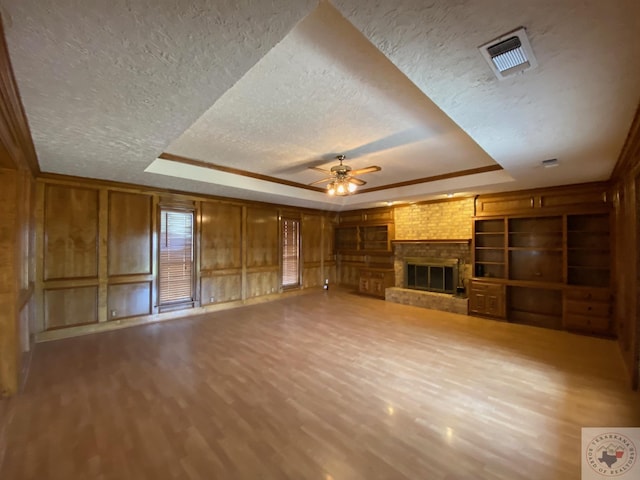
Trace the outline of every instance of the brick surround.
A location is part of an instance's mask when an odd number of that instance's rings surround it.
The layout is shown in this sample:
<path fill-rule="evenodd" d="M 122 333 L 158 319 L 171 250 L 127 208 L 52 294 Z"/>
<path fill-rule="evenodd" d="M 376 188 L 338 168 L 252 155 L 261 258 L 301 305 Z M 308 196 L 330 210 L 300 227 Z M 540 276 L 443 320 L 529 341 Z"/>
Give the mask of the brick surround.
<path fill-rule="evenodd" d="M 395 287 L 387 288 L 385 294 L 385 299 L 392 302 L 450 312 L 463 314 L 467 314 L 467 300 L 465 295 L 464 297 L 448 294 L 422 291 L 404 288 L 405 274 L 405 258 L 419 257 L 444 260 L 456 258 L 460 259 L 459 284 L 465 285 L 465 292 L 471 273 L 471 250 L 468 242 L 445 241 L 437 242 L 424 241 L 413 243 L 394 243 L 394 252 Z"/>
<path fill-rule="evenodd" d="M 466 287 L 471 274 L 471 252 L 469 243 L 430 243 L 427 241 L 418 243 L 398 243 L 394 244 L 394 257 L 395 287 L 404 288 L 405 269 L 405 259 L 408 257 L 419 257 L 445 260 L 455 258 L 460 259 L 460 280 Z"/>

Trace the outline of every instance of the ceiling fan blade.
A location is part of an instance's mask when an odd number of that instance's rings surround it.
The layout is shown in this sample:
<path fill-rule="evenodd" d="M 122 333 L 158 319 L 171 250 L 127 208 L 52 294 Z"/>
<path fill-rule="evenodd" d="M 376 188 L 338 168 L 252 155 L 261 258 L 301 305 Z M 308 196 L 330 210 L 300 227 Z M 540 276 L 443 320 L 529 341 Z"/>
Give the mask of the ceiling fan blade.
<path fill-rule="evenodd" d="M 349 182 L 359 186 L 365 185 L 367 182 L 355 177 L 350 177 L 349 180 Z"/>
<path fill-rule="evenodd" d="M 353 175 L 360 175 L 373 172 L 380 171 L 382 167 L 376 166 L 370 166 L 361 169 L 353 170 L 352 169 L 350 173 Z"/>
<path fill-rule="evenodd" d="M 310 169 L 314 170 L 319 171 L 326 174 L 331 174 L 333 173 L 329 170 L 313 166 L 314 167 L 307 167 Z"/>
<path fill-rule="evenodd" d="M 308 184 L 309 186 L 314 185 L 322 183 L 324 183 L 335 180 L 335 177 L 331 176 L 333 177 L 329 177 L 319 180 L 313 182 Z"/>

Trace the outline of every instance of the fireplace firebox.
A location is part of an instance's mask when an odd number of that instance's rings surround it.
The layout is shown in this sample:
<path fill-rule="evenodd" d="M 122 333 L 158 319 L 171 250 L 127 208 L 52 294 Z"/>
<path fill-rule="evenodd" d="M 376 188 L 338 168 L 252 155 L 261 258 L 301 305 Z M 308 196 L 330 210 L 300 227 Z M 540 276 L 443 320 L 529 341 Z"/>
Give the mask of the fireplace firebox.
<path fill-rule="evenodd" d="M 440 259 L 418 258 L 405 258 L 405 288 L 445 293 L 455 293 L 458 285 L 459 265 L 459 259 Z"/>

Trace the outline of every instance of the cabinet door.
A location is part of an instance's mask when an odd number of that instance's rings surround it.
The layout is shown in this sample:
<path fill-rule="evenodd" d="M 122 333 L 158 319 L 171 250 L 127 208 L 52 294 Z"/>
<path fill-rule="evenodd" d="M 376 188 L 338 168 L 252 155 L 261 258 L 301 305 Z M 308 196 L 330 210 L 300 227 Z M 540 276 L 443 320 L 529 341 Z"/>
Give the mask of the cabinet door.
<path fill-rule="evenodd" d="M 372 295 L 375 295 L 380 297 L 384 297 L 385 295 L 385 289 L 384 280 L 381 278 L 374 278 L 376 279 L 372 279 L 371 292 Z"/>
<path fill-rule="evenodd" d="M 361 293 L 365 293 L 365 294 L 370 292 L 370 280 L 368 276 L 366 275 L 362 275 L 360 276 L 359 285 L 359 292 Z"/>
<path fill-rule="evenodd" d="M 499 293 L 493 293 L 486 296 L 486 314 L 499 317 L 503 317 L 504 315 L 503 311 L 504 299 Z"/>
<path fill-rule="evenodd" d="M 482 292 L 472 291 L 470 292 L 469 303 L 469 310 L 474 313 L 481 314 L 486 314 L 487 308 L 486 295 Z"/>
<path fill-rule="evenodd" d="M 532 212 L 534 207 L 534 199 L 533 195 L 521 194 L 517 195 L 499 195 L 493 196 L 489 195 L 481 196 L 476 199 L 475 206 L 476 210 L 475 212 L 476 216 L 485 216 L 525 213 L 526 214 Z"/>
<path fill-rule="evenodd" d="M 492 284 L 474 281 L 471 286 L 469 300 L 469 311 L 473 313 L 501 318 L 505 317 L 506 308 L 505 303 L 505 286 L 500 284 Z"/>

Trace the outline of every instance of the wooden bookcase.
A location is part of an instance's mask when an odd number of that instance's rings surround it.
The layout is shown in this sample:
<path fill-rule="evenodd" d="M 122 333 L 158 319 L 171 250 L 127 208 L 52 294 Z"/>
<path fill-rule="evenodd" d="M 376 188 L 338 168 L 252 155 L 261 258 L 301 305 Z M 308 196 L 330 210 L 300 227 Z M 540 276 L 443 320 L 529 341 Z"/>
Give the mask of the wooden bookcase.
<path fill-rule="evenodd" d="M 476 200 L 476 216 L 473 221 L 473 234 L 474 276 L 471 280 L 469 310 L 470 314 L 506 319 L 511 322 L 599 335 L 614 336 L 611 326 L 611 227 L 610 208 L 603 184 L 581 188 L 554 189 L 550 192 L 507 194 L 502 198 L 496 195 Z M 488 215 L 499 211 L 502 215 Z"/>
<path fill-rule="evenodd" d="M 538 217 L 508 218 L 508 266 L 509 278 L 513 280 L 519 280 L 554 283 L 561 283 L 563 274 L 562 265 L 563 241 L 563 218 L 559 215 L 549 217 Z"/>
<path fill-rule="evenodd" d="M 611 256 L 610 247 L 611 241 L 609 233 L 610 229 L 610 219 L 608 214 L 593 214 L 589 215 L 568 215 L 567 220 L 567 268 L 568 284 L 597 287 L 608 287 L 610 282 L 610 260 Z"/>
<path fill-rule="evenodd" d="M 506 269 L 505 243 L 505 227 L 506 221 L 502 218 L 497 219 L 479 220 L 474 221 L 474 233 L 475 242 L 474 246 L 475 260 L 475 276 L 480 277 L 484 277 L 505 278 Z"/>
<path fill-rule="evenodd" d="M 390 253 L 392 249 L 391 242 L 394 230 L 392 224 L 366 226 L 368 225 L 347 226 L 339 226 L 335 228 L 335 243 L 337 253 L 352 253 L 356 252 L 369 254 L 372 253 Z"/>
<path fill-rule="evenodd" d="M 392 242 L 394 235 L 393 209 L 387 208 L 344 212 L 340 213 L 335 231 L 335 245 L 339 269 L 339 284 L 346 286 L 355 287 L 361 292 L 378 296 L 384 297 L 384 287 L 393 285 L 393 255 Z"/>

